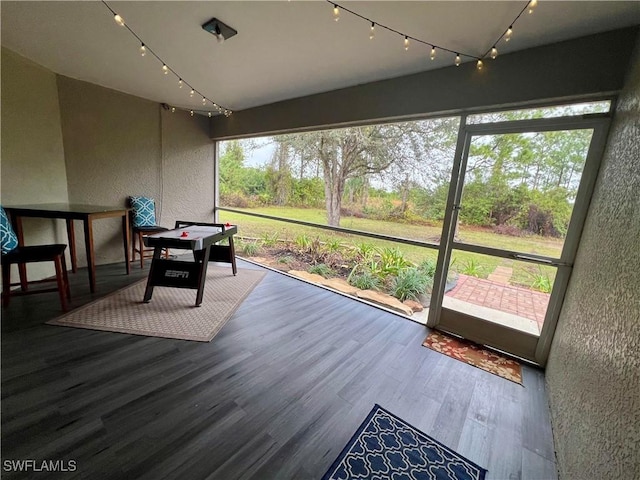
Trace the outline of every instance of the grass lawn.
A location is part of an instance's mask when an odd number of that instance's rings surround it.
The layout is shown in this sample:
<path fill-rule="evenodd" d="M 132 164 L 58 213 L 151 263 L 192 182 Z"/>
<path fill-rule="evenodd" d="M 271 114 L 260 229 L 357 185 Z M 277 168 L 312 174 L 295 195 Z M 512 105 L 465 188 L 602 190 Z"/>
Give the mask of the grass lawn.
<path fill-rule="evenodd" d="M 294 241 L 302 235 L 325 242 L 339 240 L 345 245 L 372 244 L 378 247 L 399 248 L 407 259 L 417 264 L 428 258 L 436 261 L 437 249 L 414 246 L 343 233 L 331 231 L 228 212 L 220 211 L 220 221 L 239 225 L 239 238 L 259 239 L 263 242 L 286 241 Z M 485 278 L 499 265 L 513 268 L 512 283 L 529 286 L 547 275 L 552 281 L 555 276 L 556 268 L 545 266 L 540 267 L 530 263 L 454 250 L 452 257 L 452 270 Z M 554 257 L 560 257 L 563 240 L 533 235 L 522 237 L 495 234 L 489 229 L 461 225 L 459 229 L 459 241 L 467 243 Z M 342 217 L 340 227 L 435 243 L 439 242 L 442 225 L 420 225 L 352 217 Z M 243 210 L 279 217 L 326 225 L 326 215 L 324 209 L 314 209 L 270 206 Z"/>

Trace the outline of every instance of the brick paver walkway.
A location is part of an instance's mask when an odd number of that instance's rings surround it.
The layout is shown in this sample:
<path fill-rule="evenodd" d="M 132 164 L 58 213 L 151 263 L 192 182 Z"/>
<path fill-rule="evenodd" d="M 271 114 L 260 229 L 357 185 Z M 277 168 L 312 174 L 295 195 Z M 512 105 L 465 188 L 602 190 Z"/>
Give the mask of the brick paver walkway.
<path fill-rule="evenodd" d="M 460 274 L 456 286 L 450 291 L 446 295 L 466 302 L 513 314 L 536 321 L 541 329 L 546 312 L 550 295 L 545 293 L 533 291 L 522 287 L 518 287 Z"/>

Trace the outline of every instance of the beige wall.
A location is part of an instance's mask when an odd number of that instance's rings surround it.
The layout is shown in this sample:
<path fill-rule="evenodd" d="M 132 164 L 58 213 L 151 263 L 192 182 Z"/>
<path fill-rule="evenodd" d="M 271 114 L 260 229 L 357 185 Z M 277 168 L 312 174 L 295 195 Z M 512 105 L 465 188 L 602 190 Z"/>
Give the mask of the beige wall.
<path fill-rule="evenodd" d="M 7 203 L 29 202 L 33 203 L 60 202 L 124 206 L 129 195 L 153 196 L 157 201 L 161 224 L 170 228 L 176 219 L 213 220 L 213 143 L 208 136 L 209 118 L 165 111 L 159 104 L 92 84 L 54 74 L 33 64 L 13 53 L 2 49 L 2 186 L 2 202 Z M 120 219 L 104 219 L 93 222 L 97 265 L 124 261 Z M 82 225 L 77 222 L 76 229 L 79 265 L 86 265 Z M 67 244 L 63 221 L 59 221 L 61 235 L 57 240 Z M 29 235 L 28 240 L 50 240 Z M 42 231 L 51 232 L 51 220 Z M 23 187 L 23 178 L 28 180 L 28 190 Z"/>
<path fill-rule="evenodd" d="M 558 464 L 562 479 L 622 479 L 640 478 L 640 39 L 636 44 L 633 66 L 618 105 L 571 279 L 552 346 L 546 372 Z"/>
<path fill-rule="evenodd" d="M 66 202 L 68 198 L 66 174 L 61 130 L 59 105 L 55 74 L 2 47 L 1 54 L 1 92 L 2 104 L 1 127 L 1 200 L 3 205 L 36 203 L 41 202 Z M 24 224 L 26 242 L 33 244 L 59 242 L 67 244 L 64 224 L 58 225 L 54 221 L 41 219 L 25 219 Z M 42 278 L 54 272 L 52 265 L 34 264 L 28 267 L 29 277 Z"/>

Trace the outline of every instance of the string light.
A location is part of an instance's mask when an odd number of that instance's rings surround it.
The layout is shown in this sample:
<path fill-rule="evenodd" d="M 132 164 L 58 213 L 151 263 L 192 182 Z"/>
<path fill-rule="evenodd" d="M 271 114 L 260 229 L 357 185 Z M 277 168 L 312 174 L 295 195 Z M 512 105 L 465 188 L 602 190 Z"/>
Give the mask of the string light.
<path fill-rule="evenodd" d="M 212 112 L 209 111 L 208 113 L 208 117 L 211 118 L 212 116 Z"/>
<path fill-rule="evenodd" d="M 102 0 L 102 2 L 105 6 L 112 14 L 115 22 L 120 26 L 125 27 L 130 34 L 140 43 L 139 51 L 141 56 L 146 56 L 147 52 L 148 52 L 162 64 L 162 68 L 163 74 L 168 75 L 171 71 L 178 79 L 178 84 L 179 88 L 183 88 L 184 83 L 183 79 L 160 58 L 149 46 L 145 44 L 139 36 L 127 25 L 122 17 L 112 9 L 106 1 Z M 201 93 L 197 91 L 187 83 L 190 88 L 190 97 L 194 97 L 195 93 L 199 93 L 203 98 L 203 105 L 206 105 L 206 101 L 210 101 L 214 106 L 218 105 Z M 231 110 L 225 108 L 224 110 L 228 117 L 233 113 Z M 175 112 L 176 107 L 172 107 L 172 112 Z M 217 106 L 220 112 L 222 107 Z M 191 114 L 193 117 L 193 110 L 191 110 Z"/>
<path fill-rule="evenodd" d="M 369 38 L 371 40 L 373 40 L 375 35 L 375 24 L 373 21 L 371 24 Z"/>
<path fill-rule="evenodd" d="M 476 64 L 478 70 L 482 70 L 483 66 L 484 65 L 482 60 L 480 58 L 477 62 L 477 66 Z"/>
<path fill-rule="evenodd" d="M 436 54 L 436 48 L 456 55 L 455 65 L 460 66 L 462 56 L 468 57 L 477 61 L 479 70 L 483 65 L 483 59 L 489 56 L 494 60 L 498 53 L 495 45 L 502 39 L 508 42 L 512 38 L 513 30 L 513 26 L 527 9 L 530 14 L 537 5 L 538 0 L 529 0 L 519 13 L 513 20 L 507 30 L 493 43 L 493 47 L 482 55 L 457 52 L 453 50 L 437 44 L 412 37 L 410 38 L 417 42 L 431 47 L 430 59 L 434 61 Z M 408 51 L 409 43 L 409 35 L 403 33 L 395 29 L 375 21 L 352 10 L 336 3 L 330 0 L 325 0 L 333 6 L 334 20 L 338 21 L 340 14 L 340 9 L 366 21 L 371 24 L 370 33 L 370 39 L 374 39 L 374 31 L 377 26 L 404 37 L 404 48 Z"/>
<path fill-rule="evenodd" d="M 172 107 L 171 110 L 172 113 L 175 113 L 176 109 L 175 107 Z"/>
<path fill-rule="evenodd" d="M 194 111 L 192 110 L 190 110 L 190 116 L 194 117 L 192 116 L 194 116 Z"/>

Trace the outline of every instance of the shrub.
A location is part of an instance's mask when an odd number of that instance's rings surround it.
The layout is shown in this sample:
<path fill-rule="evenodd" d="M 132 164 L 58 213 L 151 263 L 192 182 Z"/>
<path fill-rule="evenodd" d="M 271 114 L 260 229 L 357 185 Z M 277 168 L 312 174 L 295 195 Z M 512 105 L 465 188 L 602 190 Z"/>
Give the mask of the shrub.
<path fill-rule="evenodd" d="M 260 243 L 253 241 L 255 242 L 249 242 L 243 245 L 242 247 L 242 251 L 245 255 L 250 256 L 254 256 L 260 251 L 261 247 Z"/>
<path fill-rule="evenodd" d="M 379 278 L 368 271 L 364 271 L 358 274 L 350 275 L 348 279 L 348 283 L 353 286 L 362 290 L 375 290 L 380 287 L 381 283 Z"/>
<path fill-rule="evenodd" d="M 333 271 L 330 267 L 323 263 L 322 263 L 311 266 L 309 269 L 309 273 L 317 274 L 322 276 L 326 278 L 332 277 L 334 273 Z"/>
<path fill-rule="evenodd" d="M 419 297 L 427 292 L 427 288 L 432 284 L 432 277 L 428 275 L 416 268 L 415 267 L 402 269 L 395 278 L 392 284 L 392 295 L 402 301 L 409 299 L 418 300 Z"/>

